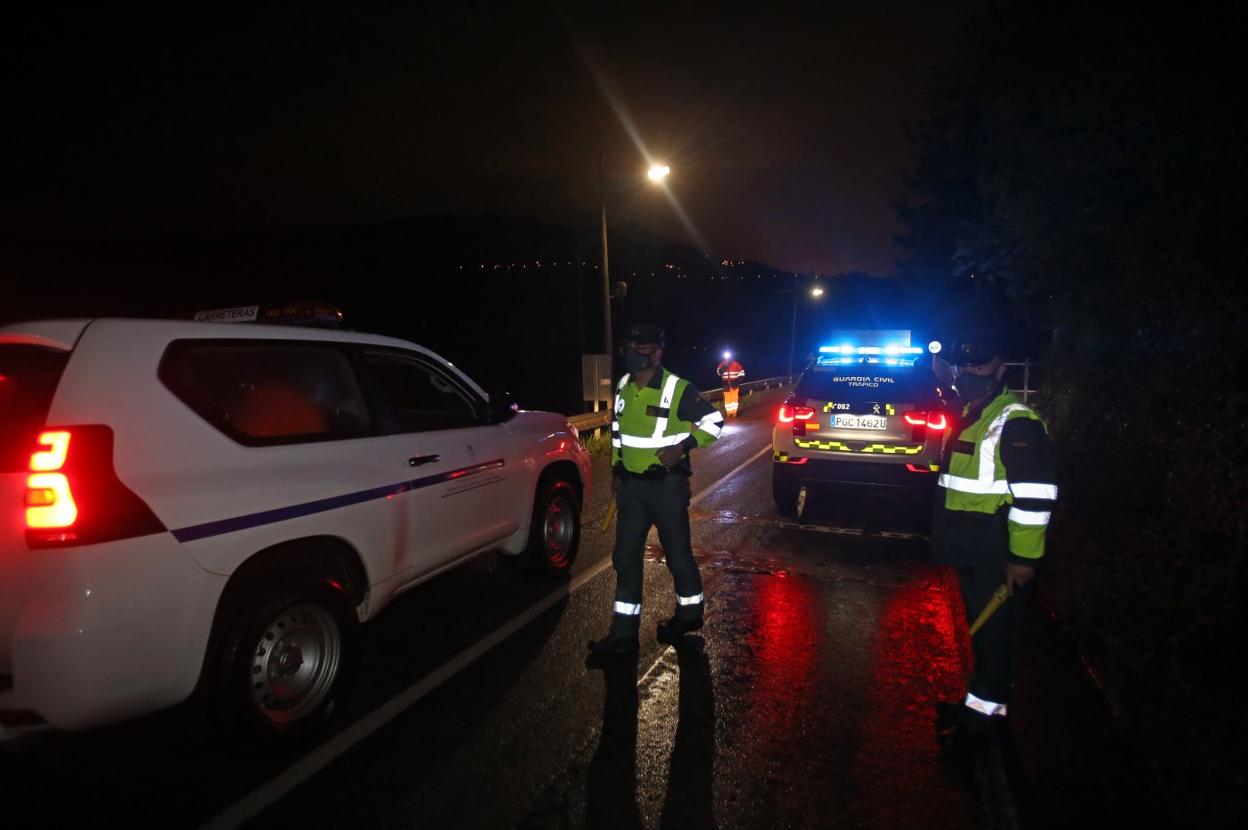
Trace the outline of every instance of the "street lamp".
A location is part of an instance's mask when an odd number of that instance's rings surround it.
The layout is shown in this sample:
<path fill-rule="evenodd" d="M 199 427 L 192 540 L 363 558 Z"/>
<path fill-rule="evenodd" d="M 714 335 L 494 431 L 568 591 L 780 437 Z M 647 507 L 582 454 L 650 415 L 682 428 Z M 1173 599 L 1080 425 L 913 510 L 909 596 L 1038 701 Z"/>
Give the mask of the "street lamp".
<path fill-rule="evenodd" d="M 600 153 L 599 161 L 600 207 L 601 222 L 603 309 L 604 323 L 604 352 L 607 356 L 610 377 L 614 380 L 612 339 L 611 298 L 608 246 L 608 232 L 605 189 L 606 185 L 603 157 Z M 647 171 L 648 180 L 660 186 L 672 170 L 668 165 L 655 163 Z M 595 401 L 595 411 L 597 411 L 597 401 Z"/>
<path fill-rule="evenodd" d="M 788 373 L 789 377 L 793 376 L 795 342 L 799 292 L 798 291 L 798 277 L 795 272 L 793 280 L 793 306 Z M 822 297 L 824 293 L 824 289 L 816 283 L 809 291 L 809 297 L 816 299 Z"/>

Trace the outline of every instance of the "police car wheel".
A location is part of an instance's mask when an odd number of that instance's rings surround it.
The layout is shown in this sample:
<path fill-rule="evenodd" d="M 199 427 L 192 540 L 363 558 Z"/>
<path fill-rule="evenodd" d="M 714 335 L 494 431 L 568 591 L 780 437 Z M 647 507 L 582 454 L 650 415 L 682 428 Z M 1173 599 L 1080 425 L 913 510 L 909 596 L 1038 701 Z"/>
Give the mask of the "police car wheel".
<path fill-rule="evenodd" d="M 272 588 L 255 590 L 238 607 L 235 623 L 223 644 L 211 692 L 214 725 L 233 749 L 249 754 L 272 755 L 296 748 L 318 731 L 333 716 L 349 686 L 359 657 L 360 623 L 348 595 L 335 583 L 311 577 L 296 577 L 272 572 Z"/>
<path fill-rule="evenodd" d="M 777 513 L 783 516 L 791 518 L 797 517 L 797 505 L 799 490 L 798 486 L 779 480 L 777 476 L 773 476 L 773 497 Z"/>
<path fill-rule="evenodd" d="M 526 564 L 533 573 L 544 576 L 561 576 L 569 571 L 575 559 L 579 544 L 580 530 L 580 499 L 577 491 L 567 480 L 552 478 L 539 482 L 532 520 L 529 544 L 525 553 Z"/>

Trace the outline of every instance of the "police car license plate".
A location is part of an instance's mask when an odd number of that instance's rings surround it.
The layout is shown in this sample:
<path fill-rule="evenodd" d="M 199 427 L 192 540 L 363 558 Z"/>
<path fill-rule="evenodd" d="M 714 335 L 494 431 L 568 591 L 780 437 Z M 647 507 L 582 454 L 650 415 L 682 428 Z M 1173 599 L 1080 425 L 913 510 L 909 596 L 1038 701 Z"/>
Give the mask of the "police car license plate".
<path fill-rule="evenodd" d="M 869 416 L 845 414 L 835 414 L 830 428 L 837 429 L 880 430 L 886 430 L 889 422 L 886 416 Z"/>

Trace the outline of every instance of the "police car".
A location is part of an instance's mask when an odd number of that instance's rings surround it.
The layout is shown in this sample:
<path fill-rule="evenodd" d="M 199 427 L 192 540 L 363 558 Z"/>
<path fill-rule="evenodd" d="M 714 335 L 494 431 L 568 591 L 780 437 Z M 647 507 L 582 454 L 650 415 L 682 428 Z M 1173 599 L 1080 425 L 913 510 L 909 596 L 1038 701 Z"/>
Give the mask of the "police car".
<path fill-rule="evenodd" d="M 812 495 L 819 490 L 838 489 L 892 491 L 914 491 L 933 487 L 938 473 L 942 441 L 951 424 L 931 362 L 922 348 L 909 345 L 909 332 L 900 332 L 895 338 L 866 345 L 855 342 L 840 342 L 819 347 L 815 359 L 780 408 L 773 432 L 773 494 L 778 511 L 783 515 L 803 517 Z M 940 349 L 935 340 L 928 347 L 933 354 Z"/>
<path fill-rule="evenodd" d="M 281 748 L 309 734 L 331 714 L 358 659 L 360 624 L 378 615 L 397 595 L 471 557 L 491 549 L 523 558 L 536 573 L 566 573 L 578 551 L 581 506 L 590 493 L 590 459 L 575 430 L 561 414 L 519 411 L 504 394 L 489 395 L 448 361 L 412 342 L 333 328 L 338 313 L 299 313 L 306 326 L 282 325 L 283 311 L 250 307 L 200 315 L 200 321 L 105 319 L 32 322 L 0 327 L 0 739 L 36 728 L 81 729 L 158 710 L 197 694 L 214 730 L 249 748 Z"/>

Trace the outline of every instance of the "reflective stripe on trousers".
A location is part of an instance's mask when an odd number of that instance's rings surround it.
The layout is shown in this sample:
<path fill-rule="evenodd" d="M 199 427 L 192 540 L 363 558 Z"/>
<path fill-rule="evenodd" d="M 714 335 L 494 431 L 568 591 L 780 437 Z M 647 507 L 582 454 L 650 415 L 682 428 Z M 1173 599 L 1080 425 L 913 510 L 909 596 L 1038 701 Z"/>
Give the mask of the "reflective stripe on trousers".
<path fill-rule="evenodd" d="M 965 700 L 964 705 L 984 715 L 991 716 L 1006 716 L 1008 713 L 1008 705 L 1003 703 L 998 703 L 982 699 L 968 692 Z"/>

